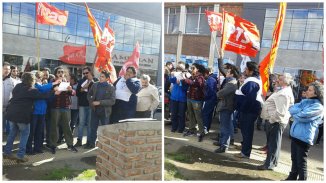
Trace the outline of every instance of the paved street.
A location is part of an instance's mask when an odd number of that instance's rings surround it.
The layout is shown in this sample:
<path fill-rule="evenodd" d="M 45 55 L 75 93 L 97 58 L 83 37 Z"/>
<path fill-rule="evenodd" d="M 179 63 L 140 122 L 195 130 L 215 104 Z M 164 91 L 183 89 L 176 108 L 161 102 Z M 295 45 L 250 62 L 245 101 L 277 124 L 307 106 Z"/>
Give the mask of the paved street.
<path fill-rule="evenodd" d="M 165 139 L 169 139 L 170 144 L 171 140 L 178 141 L 178 143 L 182 143 L 207 150 L 212 152 L 218 147 L 213 145 L 214 140 L 209 139 L 217 136 L 217 131 L 218 126 L 216 120 L 214 120 L 212 125 L 212 129 L 208 135 L 204 138 L 203 142 L 198 142 L 196 137 L 184 137 L 179 133 L 170 133 L 171 127 L 168 121 L 165 121 L 165 128 L 164 135 Z M 323 153 L 323 140 L 320 145 L 315 146 L 311 147 L 309 154 L 308 161 L 308 180 L 317 180 L 319 181 L 324 180 L 323 170 L 324 172 Z M 290 147 L 291 141 L 288 136 L 289 132 L 288 126 L 283 135 L 282 144 L 282 148 L 281 152 L 278 166 L 273 170 L 284 174 L 288 174 L 291 168 L 291 152 Z M 241 160 L 247 163 L 258 165 L 265 160 L 266 155 L 258 150 L 266 141 L 265 131 L 259 131 L 255 129 L 254 136 L 253 145 L 253 149 L 252 154 L 250 160 Z M 233 154 L 241 152 L 235 148 L 235 146 L 231 146 L 228 152 L 223 154 L 228 157 L 233 157 Z M 240 129 L 239 131 L 235 136 L 235 145 L 240 145 L 240 141 L 242 140 Z"/>

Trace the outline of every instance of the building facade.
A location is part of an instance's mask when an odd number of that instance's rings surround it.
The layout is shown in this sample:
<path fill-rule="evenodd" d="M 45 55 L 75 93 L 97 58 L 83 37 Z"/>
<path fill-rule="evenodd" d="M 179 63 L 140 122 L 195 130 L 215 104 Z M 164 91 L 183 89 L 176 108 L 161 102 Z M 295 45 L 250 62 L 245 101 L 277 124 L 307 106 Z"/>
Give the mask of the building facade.
<path fill-rule="evenodd" d="M 38 59 L 40 57 L 40 68 L 44 67 L 48 67 L 52 70 L 59 65 L 63 65 L 69 69 L 71 73 L 81 76 L 81 69 L 83 66 L 65 64 L 58 59 L 63 55 L 63 45 L 79 46 L 86 45 L 86 65 L 92 66 L 96 52 L 96 48 L 94 42 L 93 35 L 86 12 L 85 6 L 73 3 L 49 3 L 59 9 L 69 11 L 68 21 L 66 26 L 53 26 L 37 24 L 35 20 L 35 3 L 3 3 L 3 55 L 3 60 L 19 66 L 23 70 L 28 62 L 37 69 Z M 150 75 L 156 85 L 161 85 L 161 24 L 130 18 L 126 16 L 115 14 L 101 10 L 94 9 L 89 5 L 92 13 L 103 29 L 107 19 L 110 18 L 110 27 L 114 30 L 116 42 L 112 55 L 112 60 L 118 72 L 124 62 L 131 54 L 137 41 L 141 44 L 140 55 L 140 67 L 139 74 L 145 73 Z M 36 53 L 39 48 L 41 54 Z"/>
<path fill-rule="evenodd" d="M 164 17 L 164 37 L 165 61 L 183 60 L 184 61 L 200 59 L 207 61 L 208 65 L 212 66 L 217 56 L 215 45 L 220 48 L 220 33 L 211 33 L 205 15 L 205 10 L 218 12 L 222 12 L 222 9 L 235 14 L 247 20 L 256 24 L 261 36 L 261 49 L 255 58 L 249 58 L 258 63 L 266 56 L 270 49 L 273 30 L 279 7 L 279 3 L 181 3 L 166 3 Z M 299 91 L 303 73 L 306 71 L 313 77 L 323 80 L 323 64 L 322 60 L 323 40 L 323 22 L 324 18 L 323 13 L 324 10 L 323 3 L 287 3 L 286 18 L 284 24 L 277 58 L 275 63 L 274 72 L 290 72 L 296 79 L 296 84 Z M 242 56 L 226 51 L 225 54 L 225 59 L 230 60 L 238 66 L 241 64 Z"/>

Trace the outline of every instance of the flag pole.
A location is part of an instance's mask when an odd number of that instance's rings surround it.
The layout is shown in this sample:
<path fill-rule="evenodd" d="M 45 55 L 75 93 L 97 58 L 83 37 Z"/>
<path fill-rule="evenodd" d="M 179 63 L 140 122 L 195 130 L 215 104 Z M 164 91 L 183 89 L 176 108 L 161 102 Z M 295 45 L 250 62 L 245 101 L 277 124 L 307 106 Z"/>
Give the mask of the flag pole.
<path fill-rule="evenodd" d="M 38 24 L 36 21 L 36 27 L 37 41 L 37 59 L 38 67 L 38 71 L 40 71 L 40 58 L 39 60 L 40 56 L 40 44 L 39 39 L 38 28 Z"/>

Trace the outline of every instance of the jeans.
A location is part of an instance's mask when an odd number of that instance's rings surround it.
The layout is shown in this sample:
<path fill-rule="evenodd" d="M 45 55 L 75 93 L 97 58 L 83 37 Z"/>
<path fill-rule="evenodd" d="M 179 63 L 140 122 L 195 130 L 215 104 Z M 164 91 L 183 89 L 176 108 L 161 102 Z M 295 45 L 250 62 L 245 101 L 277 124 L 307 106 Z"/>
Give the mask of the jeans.
<path fill-rule="evenodd" d="M 242 148 L 241 153 L 246 156 L 249 157 L 250 157 L 251 152 L 252 148 L 252 144 L 254 129 L 254 125 L 256 120 L 258 116 L 258 114 L 250 113 L 246 113 L 240 112 L 239 119 L 240 127 L 242 135 L 243 140 L 242 143 Z"/>
<path fill-rule="evenodd" d="M 277 122 L 269 124 L 268 140 L 267 148 L 268 146 L 267 156 L 265 161 L 264 166 L 269 169 L 272 169 L 277 166 L 278 161 L 281 148 L 282 136 L 283 132 L 285 128 L 285 125 Z"/>
<path fill-rule="evenodd" d="M 79 121 L 79 109 L 71 109 L 71 118 L 70 127 L 72 132 L 73 132 L 76 126 L 79 122 L 78 119 Z"/>
<path fill-rule="evenodd" d="M 89 126 L 90 132 L 89 139 L 91 140 L 87 141 L 88 144 L 95 145 L 95 144 L 97 137 L 97 131 L 99 124 L 104 125 L 110 124 L 110 121 L 109 117 L 101 117 L 97 116 L 95 112 L 92 109 L 91 112 L 91 122 Z"/>
<path fill-rule="evenodd" d="M 87 129 L 87 143 L 90 139 L 89 138 L 90 130 L 89 125 L 90 127 L 91 115 L 91 108 L 88 106 L 80 106 L 79 109 L 79 117 L 78 134 L 78 139 L 81 140 L 82 140 L 83 136 L 83 130 L 86 125 L 88 126 Z"/>
<path fill-rule="evenodd" d="M 7 138 L 7 142 L 4 149 L 4 154 L 9 155 L 12 153 L 13 144 L 16 136 L 19 131 L 20 133 L 20 138 L 19 149 L 17 153 L 17 157 L 19 158 L 23 158 L 26 152 L 26 143 L 27 143 L 30 131 L 30 124 L 20 123 L 14 123 L 10 121 L 9 122 L 10 130 Z"/>
<path fill-rule="evenodd" d="M 209 101 L 205 101 L 204 104 L 202 111 L 202 115 L 204 128 L 206 128 L 208 132 L 211 126 L 214 110 L 217 103 L 217 101 L 215 100 L 207 100 Z"/>
<path fill-rule="evenodd" d="M 302 141 L 292 137 L 291 146 L 291 155 L 292 165 L 290 175 L 293 180 L 297 180 L 297 177 L 299 174 L 299 178 L 298 180 L 307 180 L 307 159 L 308 155 L 311 145 Z"/>
<path fill-rule="evenodd" d="M 50 146 L 55 147 L 57 146 L 58 135 L 58 131 L 57 129 L 58 125 L 62 127 L 63 132 L 66 144 L 68 145 L 66 146 L 72 146 L 73 144 L 73 138 L 71 130 L 69 124 L 71 116 L 70 109 L 65 109 L 61 108 L 63 109 L 52 109 L 51 112 L 51 123 L 50 128 L 51 126 L 50 133 Z"/>
<path fill-rule="evenodd" d="M 233 135 L 234 131 L 233 123 L 232 121 L 233 111 L 229 110 L 223 110 L 219 112 L 220 116 L 220 135 L 221 133 L 220 140 L 221 147 L 229 148 L 230 140 Z"/>
<path fill-rule="evenodd" d="M 28 140 L 26 147 L 26 152 L 31 153 L 35 151 L 36 152 L 41 151 L 43 144 L 44 131 L 45 115 L 39 115 L 33 114 L 32 121 L 30 125 L 30 132 Z M 33 151 L 33 143 L 34 141 L 34 149 Z"/>
<path fill-rule="evenodd" d="M 45 132 L 46 144 L 48 144 L 49 146 L 50 142 L 50 136 L 51 126 L 50 128 L 51 124 L 51 108 L 50 110 L 48 107 L 47 112 L 45 116 Z"/>
<path fill-rule="evenodd" d="M 195 132 L 196 130 L 196 124 L 198 124 L 198 133 L 202 134 L 203 132 L 204 134 L 204 128 L 203 124 L 202 115 L 201 110 L 202 112 L 202 106 L 203 102 L 201 101 L 188 101 L 187 103 L 187 107 L 188 117 L 190 121 L 189 128 L 189 129 L 191 132 Z"/>
<path fill-rule="evenodd" d="M 5 115 L 6 117 L 5 110 L 6 112 L 6 108 L 3 108 L 3 116 L 2 114 L 3 120 L 3 133 L 4 131 L 6 135 L 8 135 L 10 130 L 10 126 L 8 120 L 6 120 Z"/>
<path fill-rule="evenodd" d="M 185 128 L 185 119 L 187 104 L 186 102 L 182 102 L 171 100 L 170 103 L 171 116 L 172 126 L 172 131 L 174 131 L 183 132 Z"/>
<path fill-rule="evenodd" d="M 235 133 L 239 132 L 238 131 L 238 123 L 239 113 L 236 109 L 234 112 L 233 110 L 232 117 L 233 130 L 234 130 L 232 134 L 231 139 L 234 139 L 234 134 Z"/>

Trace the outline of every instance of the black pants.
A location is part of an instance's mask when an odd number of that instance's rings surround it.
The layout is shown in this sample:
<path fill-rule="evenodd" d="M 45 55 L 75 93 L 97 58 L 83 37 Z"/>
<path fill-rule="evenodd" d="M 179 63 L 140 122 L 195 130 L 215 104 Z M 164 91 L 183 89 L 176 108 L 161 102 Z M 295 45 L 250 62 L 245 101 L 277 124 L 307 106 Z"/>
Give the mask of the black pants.
<path fill-rule="evenodd" d="M 318 136 L 316 142 L 316 144 L 319 144 L 320 142 L 320 140 L 323 135 L 323 127 L 324 129 L 323 124 L 321 124 L 320 126 L 319 124 L 318 132 Z"/>
<path fill-rule="evenodd" d="M 291 171 L 289 176 L 290 180 L 297 180 L 297 177 L 299 174 L 299 178 L 298 180 L 307 180 L 307 159 L 310 147 L 311 147 L 311 145 L 302 141 L 292 137 L 291 146 L 291 156 L 292 164 Z"/>

